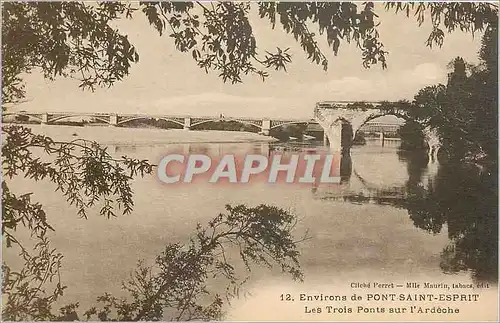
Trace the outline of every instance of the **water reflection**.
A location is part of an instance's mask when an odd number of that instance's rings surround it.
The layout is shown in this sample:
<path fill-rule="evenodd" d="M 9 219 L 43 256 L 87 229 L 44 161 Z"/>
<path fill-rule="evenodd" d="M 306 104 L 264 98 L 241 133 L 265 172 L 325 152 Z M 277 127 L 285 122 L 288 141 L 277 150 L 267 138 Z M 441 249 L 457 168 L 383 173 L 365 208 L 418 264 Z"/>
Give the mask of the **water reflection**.
<path fill-rule="evenodd" d="M 340 170 L 341 184 L 348 182 L 351 176 L 352 172 L 352 159 L 350 153 L 348 154 L 343 154 L 341 160 L 340 166 Z"/>
<path fill-rule="evenodd" d="M 342 200 L 353 203 L 373 203 L 406 209 L 410 218 L 415 226 L 432 234 L 438 234 L 447 228 L 449 243 L 442 251 L 440 266 L 444 273 L 453 274 L 462 271 L 470 271 L 474 280 L 496 282 L 498 277 L 498 204 L 497 175 L 495 171 L 480 169 L 474 165 L 456 164 L 438 165 L 429 161 L 425 153 L 398 151 L 399 160 L 406 163 L 408 179 L 404 185 L 387 188 L 374 186 L 354 170 L 351 177 L 348 172 L 344 172 L 344 181 L 357 180 L 364 185 L 364 189 L 353 191 L 341 190 L 335 194 L 323 195 L 322 199 Z M 350 156 L 340 168 L 349 170 L 353 167 Z M 433 169 L 437 172 L 429 174 L 429 169 Z"/>
<path fill-rule="evenodd" d="M 480 170 L 472 166 L 445 163 L 441 165 L 435 162 L 429 161 L 425 153 L 399 151 L 394 147 L 371 148 L 364 147 L 342 157 L 340 170 L 341 185 L 309 188 L 313 199 L 319 200 L 357 204 L 373 203 L 406 210 L 409 218 L 414 226 L 430 234 L 448 233 L 449 244 L 440 252 L 440 265 L 442 272 L 451 274 L 470 270 L 473 279 L 479 281 L 497 281 L 498 271 L 498 220 L 497 205 L 498 197 L 496 172 Z M 325 150 L 320 144 L 312 143 L 264 144 L 213 144 L 163 145 L 152 147 L 148 155 L 156 157 L 167 150 L 178 149 L 189 153 L 220 154 L 240 152 L 269 155 L 272 151 L 287 154 Z M 399 184 L 390 182 L 397 176 L 396 169 L 387 162 L 387 156 L 393 157 L 406 171 L 404 178 Z M 377 181 L 369 177 L 377 172 L 365 171 L 373 163 L 379 163 L 382 180 Z M 120 155 L 134 153 L 136 148 L 132 146 L 119 146 L 114 151 Z"/>
<path fill-rule="evenodd" d="M 498 195 L 496 187 L 497 176 L 487 172 L 483 172 L 472 166 L 464 165 L 446 164 L 440 167 L 434 180 L 425 187 L 417 182 L 408 181 L 407 188 L 407 197 L 401 205 L 408 210 L 409 215 L 415 226 L 431 233 L 439 233 L 447 226 L 450 243 L 441 253 L 441 262 L 440 266 L 445 273 L 453 273 L 470 269 L 474 279 L 479 280 L 496 281 L 498 272 L 498 213 L 497 209 Z"/>

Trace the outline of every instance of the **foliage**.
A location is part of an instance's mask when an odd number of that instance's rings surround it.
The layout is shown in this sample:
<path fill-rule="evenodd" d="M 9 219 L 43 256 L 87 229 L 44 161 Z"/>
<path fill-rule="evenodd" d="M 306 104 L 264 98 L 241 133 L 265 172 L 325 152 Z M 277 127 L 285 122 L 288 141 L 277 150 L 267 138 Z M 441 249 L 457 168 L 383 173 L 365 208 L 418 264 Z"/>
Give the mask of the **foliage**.
<path fill-rule="evenodd" d="M 413 102 L 407 102 L 404 108 L 399 115 L 407 121 L 398 129 L 398 134 L 402 140 L 400 148 L 404 150 L 422 150 L 428 148 L 423 131 L 426 127 L 436 128 L 445 126 L 444 123 L 449 122 L 444 114 L 443 110 L 446 100 L 446 86 L 439 84 L 438 85 L 428 86 L 420 90 L 414 97 Z"/>
<path fill-rule="evenodd" d="M 2 292 L 6 300 L 2 314 L 4 319 L 13 320 L 54 320 L 49 308 L 63 293 L 65 287 L 61 285 L 59 277 L 62 255 L 50 247 L 47 232 L 53 230 L 41 205 L 33 201 L 30 193 L 18 196 L 10 191 L 7 181 L 15 176 L 23 176 L 35 181 L 49 180 L 71 205 L 75 206 L 80 217 L 86 217 L 88 208 L 101 204 L 100 214 L 107 217 L 116 216 L 116 207 L 124 214 L 131 212 L 133 205 L 130 183 L 133 176 L 152 173 L 152 166 L 145 161 L 136 160 L 124 157 L 119 160 L 113 159 L 106 150 L 95 143 L 79 140 L 68 142 L 56 142 L 45 136 L 33 134 L 28 128 L 17 126 L 2 126 L 4 142 L 2 148 L 2 162 L 4 179 L 2 183 L 2 237 L 7 248 L 18 247 L 20 256 L 24 261 L 24 267 L 18 271 L 3 263 L 3 279 Z M 33 255 L 16 236 L 16 232 L 19 227 L 27 228 L 35 242 Z M 46 294 L 45 285 L 53 281 L 57 281 L 52 293 Z"/>
<path fill-rule="evenodd" d="M 123 15 L 130 17 L 130 6 L 116 2 L 101 2 L 97 6 L 76 2 L 8 2 L 2 4 L 2 88 L 3 104 L 13 102 L 24 97 L 24 88 L 21 76 L 37 68 L 41 70 L 46 78 L 53 79 L 57 76 L 71 76 L 81 80 L 80 87 L 92 89 L 96 86 L 108 86 L 128 75 L 131 62 L 137 62 L 139 57 L 137 53 L 126 37 L 111 27 L 111 22 Z"/>
<path fill-rule="evenodd" d="M 437 127 L 446 121 L 444 115 L 443 106 L 446 101 L 446 86 L 439 84 L 438 85 L 428 86 L 420 90 L 414 97 L 409 113 L 414 119 L 419 120 L 432 127 Z"/>
<path fill-rule="evenodd" d="M 375 193 L 343 196 L 344 200 L 357 204 L 374 202 L 381 205 L 389 205 L 406 210 L 414 226 L 431 234 L 441 234 L 445 228 L 449 239 L 448 245 L 444 247 L 440 255 L 440 267 L 443 272 L 449 274 L 454 274 L 465 271 L 471 272 L 473 280 L 480 281 L 498 282 L 498 177 L 496 169 L 483 169 L 471 164 L 452 162 L 443 163 L 437 171 L 436 176 L 424 183 L 424 177 L 428 176 L 427 171 L 428 158 L 417 151 L 399 151 L 398 155 L 407 165 L 408 179 L 404 185 L 390 188 L 376 188 Z M 369 188 L 369 184 L 362 177 L 357 178 Z"/>
<path fill-rule="evenodd" d="M 212 320 L 221 319 L 223 302 L 220 295 L 210 293 L 206 285 L 208 279 L 223 277 L 227 282 L 226 299 L 238 295 L 241 284 L 245 282 L 237 277 L 235 267 L 230 260 L 230 251 L 235 248 L 246 268 L 250 270 L 252 264 L 265 265 L 271 268 L 273 264 L 278 264 L 284 272 L 291 274 L 294 279 L 303 279 L 298 260 L 299 253 L 296 248 L 296 242 L 290 234 L 297 220 L 294 215 L 275 207 L 264 205 L 250 208 L 243 205 L 232 206 L 226 205 L 226 214 L 220 214 L 204 228 L 198 225 L 196 234 L 188 245 L 171 244 L 157 257 L 154 266 L 147 266 L 140 264 L 129 280 L 123 287 L 130 297 L 120 299 L 107 294 L 97 299 L 102 305 L 101 309 L 94 307 L 85 312 L 85 319 L 90 320 L 98 319 L 102 321 L 113 320 L 126 321 L 149 320 L 173 320 L 177 321 L 198 320 Z"/>
<path fill-rule="evenodd" d="M 429 126 L 438 130 L 444 149 L 450 158 L 458 160 L 485 160 L 492 163 L 498 158 L 497 147 L 497 127 L 498 118 L 497 107 L 498 101 L 497 84 L 498 59 L 495 53 L 498 48 L 496 24 L 490 24 L 482 39 L 482 46 L 480 52 L 480 64 L 476 66 L 467 63 L 460 57 L 455 58 L 450 64 L 452 70 L 448 76 L 447 86 L 441 84 L 422 88 L 415 97 L 411 107 L 408 111 L 409 116 L 424 126 Z M 403 139 L 411 146 L 419 146 L 421 135 L 416 128 L 413 134 L 409 131 L 405 133 Z M 411 125 L 405 128 L 409 130 Z"/>
<path fill-rule="evenodd" d="M 479 53 L 480 63 L 476 73 L 472 73 L 470 80 L 472 87 L 472 93 L 469 101 L 473 112 L 473 122 L 476 126 L 472 137 L 486 154 L 494 159 L 498 157 L 498 24 L 491 24 L 485 33 L 482 39 L 482 46 Z"/>
<path fill-rule="evenodd" d="M 406 121 L 398 130 L 397 132 L 401 140 L 400 150 L 422 150 L 426 148 L 426 144 L 425 139 L 422 132 L 422 128 L 420 124 L 414 121 Z"/>
<path fill-rule="evenodd" d="M 133 207 L 132 194 L 130 183 L 133 176 L 151 174 L 153 167 L 145 160 L 135 160 L 124 156 L 120 159 L 115 159 L 108 153 L 106 148 L 100 147 L 97 143 L 79 139 L 68 142 L 56 142 L 45 136 L 33 134 L 28 128 L 17 126 L 4 126 L 2 129 L 6 138 L 2 149 L 2 161 L 4 176 L 9 179 L 21 174 L 36 181 L 47 179 L 56 184 L 56 191 L 60 191 L 70 204 L 75 206 L 79 216 L 86 217 L 86 210 L 100 202 L 103 204 L 100 214 L 109 217 L 116 216 L 115 205 L 123 210 L 123 214 L 130 213 Z M 10 224 L 5 229 L 14 229 L 23 218 L 16 218 L 16 213 L 3 215 L 3 224 Z M 54 162 L 47 162 L 46 156 L 53 156 Z M 37 156 L 36 152 L 45 154 L 45 160 L 43 156 Z"/>
<path fill-rule="evenodd" d="M 474 278 L 478 280 L 498 281 L 498 213 L 497 206 L 498 198 L 496 173 L 480 172 L 469 165 L 451 163 L 445 165 L 439 169 L 435 179 L 425 187 L 421 185 L 419 181 L 408 181 L 407 186 L 408 197 L 402 204 L 408 211 L 411 219 L 417 227 L 435 234 L 441 232 L 446 223 L 450 243 L 442 250 L 440 267 L 446 273 L 455 273 L 471 269 Z"/>
<path fill-rule="evenodd" d="M 226 258 L 226 250 L 232 245 L 236 246 L 247 268 L 253 263 L 271 266 L 274 261 L 297 280 L 302 278 L 298 263 L 298 252 L 291 233 L 296 220 L 295 216 L 278 208 L 262 205 L 252 208 L 241 205 L 235 207 L 227 206 L 228 214 L 221 214 L 209 223 L 208 228 L 198 227 L 196 237 L 186 246 L 175 244 L 167 246 L 165 250 L 157 259 L 154 267 L 139 266 L 133 280 L 124 286 L 134 300 L 131 304 L 107 294 L 98 299 L 104 304 L 104 310 L 90 309 L 87 313 L 88 319 L 95 314 L 101 320 L 109 319 L 111 308 L 116 308 L 120 319 L 131 320 L 153 319 L 161 320 L 165 309 L 178 309 L 178 321 L 190 318 L 214 318 L 221 313 L 222 300 L 216 295 L 212 304 L 207 307 L 200 307 L 197 299 L 208 292 L 204 284 L 209 276 L 222 276 L 230 281 L 232 287 L 237 287 L 238 280 L 233 267 Z M 32 133 L 29 129 L 18 126 L 4 126 L 3 170 L 7 180 L 20 175 L 35 181 L 50 180 L 68 201 L 77 208 L 77 213 L 83 217 L 87 217 L 87 209 L 100 204 L 100 214 L 108 217 L 117 215 L 116 207 L 124 214 L 131 212 L 133 205 L 130 183 L 133 177 L 152 173 L 153 166 L 145 161 L 126 158 L 114 159 L 105 149 L 94 143 L 79 139 L 71 142 L 54 142 L 50 138 Z M 40 204 L 32 201 L 30 194 L 19 196 L 12 194 L 4 180 L 2 190 L 2 234 L 7 247 L 17 246 L 25 263 L 20 271 L 13 270 L 4 264 L 3 294 L 7 301 L 3 309 L 3 318 L 10 320 L 53 320 L 59 317 L 51 312 L 51 305 L 61 297 L 65 288 L 58 279 L 62 256 L 50 247 L 46 232 L 53 230 Z M 15 230 L 21 225 L 29 229 L 36 242 L 33 256 L 16 237 Z M 75 303 L 61 310 L 62 315 L 68 315 L 78 307 Z M 54 280 L 56 285 L 52 293 L 46 293 L 45 288 Z"/>
<path fill-rule="evenodd" d="M 254 7 L 261 18 L 268 20 L 273 28 L 280 27 L 295 38 L 311 61 L 328 69 L 328 57 L 319 47 L 317 37 L 312 28 L 319 30 L 320 35 L 325 37 L 334 54 L 338 53 L 341 42 L 354 42 L 361 51 L 363 65 L 367 68 L 376 64 L 386 67 L 386 51 L 379 39 L 377 15 L 372 2 L 360 4 L 347 2 L 274 3 L 270 2 L 249 3 L 157 2 L 142 2 L 133 5 L 116 2 L 100 2 L 93 4 L 78 2 L 7 2 L 2 5 L 3 24 L 2 29 L 2 87 L 3 103 L 15 102 L 24 97 L 23 75 L 38 67 L 48 79 L 58 76 L 67 76 L 78 79 L 82 88 L 93 89 L 97 86 L 110 86 L 128 74 L 132 63 L 139 61 L 139 55 L 132 43 L 113 26 L 119 18 L 134 18 L 139 13 L 145 15 L 148 21 L 161 35 L 166 34 L 173 39 L 177 50 L 191 54 L 197 65 L 206 71 L 217 71 L 224 82 L 241 83 L 243 75 L 254 74 L 266 79 L 270 70 L 284 70 L 291 61 L 289 50 L 277 48 L 275 52 L 260 53 L 249 16 Z M 443 43 L 444 35 L 441 25 L 449 32 L 457 29 L 472 33 L 483 30 L 490 24 L 497 21 L 497 5 L 488 3 L 435 3 L 386 3 L 386 10 L 415 14 L 420 25 L 429 12 L 434 28 L 429 38 L 428 45 Z"/>
<path fill-rule="evenodd" d="M 414 16 L 420 26 L 422 25 L 429 14 L 433 29 L 427 40 L 427 45 L 430 47 L 435 44 L 441 47 L 444 41 L 445 31 L 450 33 L 458 29 L 460 31 L 474 34 L 479 31 L 483 31 L 493 24 L 496 24 L 498 20 L 498 5 L 486 2 L 447 2 L 387 2 L 384 7 L 388 10 L 405 13 L 407 17 Z"/>
<path fill-rule="evenodd" d="M 377 16 L 374 11 L 374 4 L 369 2 L 362 4 L 359 9 L 357 4 L 348 2 L 338 3 L 267 3 L 259 3 L 259 13 L 261 18 L 267 17 L 274 28 L 278 19 L 285 31 L 292 34 L 296 40 L 300 40 L 301 47 L 308 54 L 308 58 L 317 64 L 321 63 L 326 71 L 328 64 L 328 60 L 317 45 L 315 34 L 309 31 L 308 25 L 316 24 L 321 36 L 326 32 L 326 40 L 332 48 L 335 55 L 337 55 L 341 41 L 349 42 L 354 41 L 362 52 L 363 64 L 366 67 L 379 63 L 386 67 L 385 52 L 382 45 L 379 41 L 375 20 Z"/>

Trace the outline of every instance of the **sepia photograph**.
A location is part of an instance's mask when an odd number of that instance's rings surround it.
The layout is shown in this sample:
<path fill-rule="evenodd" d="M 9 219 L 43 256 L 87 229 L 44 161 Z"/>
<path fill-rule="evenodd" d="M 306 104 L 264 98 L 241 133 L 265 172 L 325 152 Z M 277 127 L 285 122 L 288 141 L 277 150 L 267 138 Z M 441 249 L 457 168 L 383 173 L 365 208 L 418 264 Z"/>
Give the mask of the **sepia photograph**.
<path fill-rule="evenodd" d="M 498 1 L 355 2 L 157 1 L 1 1 L 2 198 L 2 321 L 346 321 L 359 322 L 404 321 L 499 322 L 498 264 Z"/>

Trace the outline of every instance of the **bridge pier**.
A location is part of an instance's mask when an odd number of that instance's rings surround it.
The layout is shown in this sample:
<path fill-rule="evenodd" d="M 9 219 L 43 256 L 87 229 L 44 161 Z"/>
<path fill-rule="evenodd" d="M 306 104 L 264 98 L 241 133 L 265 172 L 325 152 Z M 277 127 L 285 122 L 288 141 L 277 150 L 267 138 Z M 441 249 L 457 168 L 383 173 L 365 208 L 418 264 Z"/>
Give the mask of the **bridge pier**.
<path fill-rule="evenodd" d="M 191 126 L 191 118 L 189 117 L 185 117 L 184 120 L 184 128 L 182 129 L 186 130 L 190 130 Z"/>
<path fill-rule="evenodd" d="M 262 155 L 266 156 L 270 156 L 270 152 L 269 143 L 265 142 L 263 143 L 261 143 L 260 151 Z"/>
<path fill-rule="evenodd" d="M 325 132 L 330 150 L 337 152 L 341 152 L 342 150 L 342 134 L 343 124 L 340 122 L 334 122 L 336 123 L 330 125 L 329 127 L 325 129 Z"/>
<path fill-rule="evenodd" d="M 261 131 L 265 136 L 269 136 L 270 134 L 271 124 L 271 120 L 266 119 L 262 121 L 262 124 Z"/>
<path fill-rule="evenodd" d="M 109 118 L 109 122 L 110 126 L 117 126 L 118 124 L 118 115 L 116 114 L 111 114 Z"/>
<path fill-rule="evenodd" d="M 382 148 L 384 146 L 385 136 L 384 132 L 381 132 L 379 136 Z"/>
<path fill-rule="evenodd" d="M 48 113 L 43 113 L 41 116 L 41 124 L 48 124 L 48 121 L 49 117 Z"/>

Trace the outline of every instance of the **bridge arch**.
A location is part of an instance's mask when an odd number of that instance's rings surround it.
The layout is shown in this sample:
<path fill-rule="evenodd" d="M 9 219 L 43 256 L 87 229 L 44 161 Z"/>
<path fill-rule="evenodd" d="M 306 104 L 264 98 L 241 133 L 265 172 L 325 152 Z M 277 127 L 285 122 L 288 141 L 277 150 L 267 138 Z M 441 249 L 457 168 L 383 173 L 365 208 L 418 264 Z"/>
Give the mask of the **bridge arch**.
<path fill-rule="evenodd" d="M 362 115 L 358 117 L 354 117 L 349 123 L 351 124 L 353 133 L 353 139 L 357 133 L 360 129 L 362 127 L 369 122 L 375 119 L 385 116 L 394 116 L 399 118 L 405 120 L 405 122 L 412 121 L 416 121 L 403 113 L 395 111 L 374 111 L 369 113 Z"/>
<path fill-rule="evenodd" d="M 414 122 L 419 125 L 424 136 L 424 140 L 428 147 L 429 161 L 434 162 L 437 157 L 437 154 L 442 146 L 440 137 L 438 132 L 436 129 L 432 128 L 424 122 L 422 122 L 410 117 L 406 114 L 402 112 L 391 110 L 393 111 L 379 111 L 381 110 L 363 116 L 358 119 L 354 118 L 351 122 L 352 127 L 353 125 L 353 130 L 352 134 L 354 138 L 361 127 L 370 121 L 380 117 L 390 115 L 395 116 L 402 119 L 406 122 Z"/>
<path fill-rule="evenodd" d="M 410 117 L 406 114 L 402 112 L 398 111 L 391 110 L 387 111 L 382 110 L 378 110 L 361 116 L 359 118 L 355 118 L 350 122 L 353 128 L 352 135 L 354 140 L 354 138 L 361 127 L 370 121 L 380 117 L 391 115 L 402 119 L 406 122 L 414 122 L 419 125 L 424 136 L 424 140 L 428 147 L 428 151 L 429 159 L 432 163 L 436 160 L 438 152 L 442 145 L 441 140 L 439 134 L 436 129 L 434 129 L 422 122 Z"/>
<path fill-rule="evenodd" d="M 258 124 L 248 121 L 241 120 L 237 119 L 230 118 L 224 117 L 226 118 L 217 118 L 204 120 L 197 122 L 191 124 L 191 128 L 210 122 L 215 122 L 219 121 L 226 122 L 236 122 L 245 125 L 249 125 L 255 127 L 260 130 L 262 127 L 262 125 Z"/>
<path fill-rule="evenodd" d="M 389 106 L 383 103 L 378 107 L 362 108 L 348 108 L 328 103 L 323 104 L 320 101 L 315 108 L 315 118 L 325 131 L 326 136 L 330 142 L 330 147 L 337 149 L 348 150 L 350 147 L 344 147 L 342 143 L 342 126 L 338 124 L 338 120 L 344 119 L 351 125 L 352 129 L 350 141 L 352 142 L 356 134 L 363 125 L 372 120 L 382 116 L 391 115 L 404 119 L 406 121 L 415 121 L 421 126 L 424 137 L 428 147 L 428 151 L 430 160 L 434 161 L 441 146 L 441 142 L 440 137 L 436 129 L 431 128 L 426 122 L 415 120 L 406 113 L 405 106 L 401 107 L 396 103 Z"/>
<path fill-rule="evenodd" d="M 75 117 L 89 117 L 103 122 L 107 124 L 111 123 L 106 119 L 101 117 L 89 114 L 90 115 L 66 115 L 60 116 L 47 120 L 49 124 L 50 123 L 51 123 Z"/>
<path fill-rule="evenodd" d="M 154 117 L 141 116 L 137 117 L 134 117 L 122 120 L 121 120 L 116 124 L 118 125 L 127 124 L 125 123 L 131 122 L 137 120 L 148 120 L 152 119 L 163 120 L 165 121 L 174 123 L 181 126 L 184 126 L 184 123 L 177 120 L 168 118 L 160 117 Z"/>
<path fill-rule="evenodd" d="M 18 116 L 22 116 L 31 118 L 35 119 L 40 122 L 43 122 L 42 118 L 35 114 L 32 114 L 20 112 L 7 112 L 2 114 L 4 115 L 2 116 L 14 116 L 14 117 Z"/>

